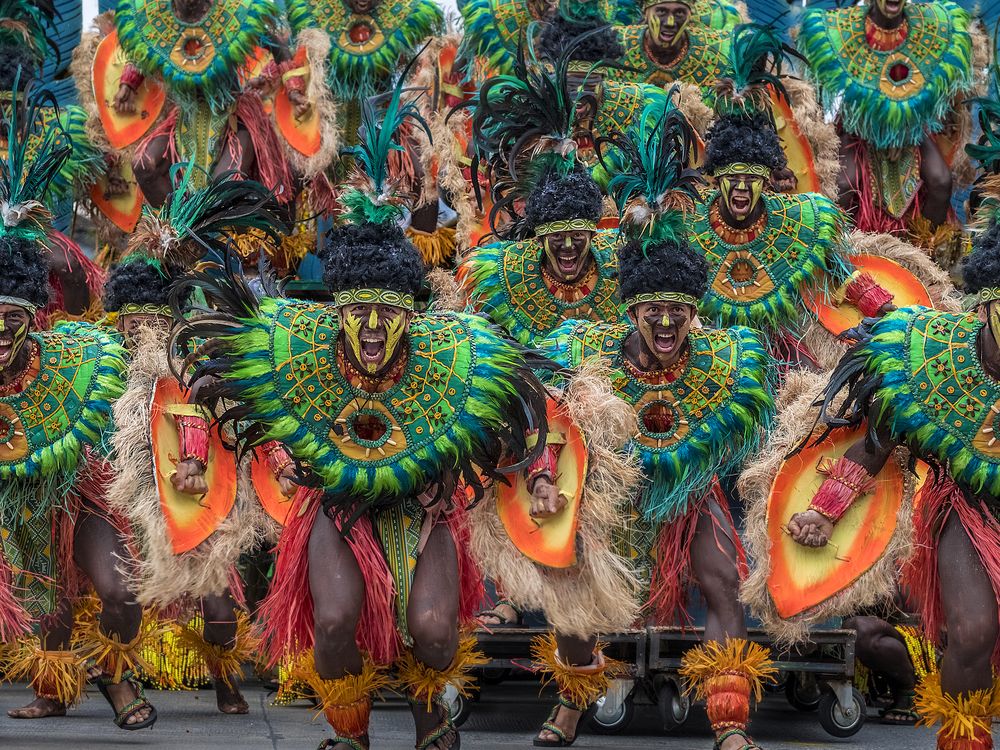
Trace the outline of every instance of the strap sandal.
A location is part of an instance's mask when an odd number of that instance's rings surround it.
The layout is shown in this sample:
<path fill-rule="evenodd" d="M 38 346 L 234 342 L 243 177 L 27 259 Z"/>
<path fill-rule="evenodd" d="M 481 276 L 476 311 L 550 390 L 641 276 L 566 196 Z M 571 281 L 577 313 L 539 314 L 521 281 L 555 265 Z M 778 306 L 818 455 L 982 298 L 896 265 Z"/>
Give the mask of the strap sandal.
<path fill-rule="evenodd" d="M 536 736 L 533 741 L 533 745 L 539 747 L 568 747 L 573 745 L 579 734 L 579 726 L 593 714 L 596 708 L 596 704 L 584 708 L 574 704 L 561 696 L 557 705 L 551 710 L 547 720 L 543 723 L 540 731 L 550 731 L 557 739 L 546 739 Z M 582 713 L 577 723 L 577 730 L 572 737 L 554 723 L 559 710 L 564 707 Z"/>
<path fill-rule="evenodd" d="M 323 740 L 320 744 L 318 750 L 333 750 L 339 745 L 345 745 L 352 750 L 369 750 L 369 743 L 367 734 L 357 738 L 350 738 L 337 736 Z"/>
<path fill-rule="evenodd" d="M 500 599 L 492 608 L 479 611 L 476 615 L 477 618 L 489 617 L 494 618 L 499 622 L 494 624 L 480 623 L 481 627 L 489 629 L 504 628 L 513 628 L 522 626 L 522 620 L 521 613 L 513 603 L 506 599 Z M 505 605 L 515 612 L 515 617 L 512 619 L 504 615 L 499 609 Z"/>
<path fill-rule="evenodd" d="M 453 735 L 452 741 L 447 750 L 460 750 L 461 742 L 461 736 L 452 721 L 447 707 L 440 703 L 436 703 L 437 708 L 439 709 L 440 723 L 423 737 L 415 746 L 415 750 L 426 750 L 437 741 L 449 736 Z"/>
<path fill-rule="evenodd" d="M 749 736 L 745 730 L 737 728 L 733 728 L 724 732 L 718 736 L 715 745 L 715 750 L 721 750 L 722 745 L 728 739 L 735 736 L 740 738 L 745 743 L 737 750 L 764 750 L 760 746 L 755 743 Z"/>
<path fill-rule="evenodd" d="M 122 682 L 127 682 L 135 692 L 137 697 L 120 709 L 116 708 L 107 686 L 121 683 L 114 683 L 105 675 L 100 676 L 96 683 L 99 690 L 111 707 L 114 713 L 114 722 L 121 730 L 132 731 L 153 727 L 158 717 L 156 709 L 146 698 L 142 684 L 137 680 L 134 673 L 130 669 L 122 673 Z M 149 710 L 147 718 L 142 721 L 129 724 L 128 720 L 145 709 Z"/>
<path fill-rule="evenodd" d="M 914 709 L 913 705 L 915 694 L 913 690 L 902 692 L 897 696 L 892 705 L 884 710 L 880 714 L 880 723 L 887 725 L 914 726 L 921 717 Z"/>

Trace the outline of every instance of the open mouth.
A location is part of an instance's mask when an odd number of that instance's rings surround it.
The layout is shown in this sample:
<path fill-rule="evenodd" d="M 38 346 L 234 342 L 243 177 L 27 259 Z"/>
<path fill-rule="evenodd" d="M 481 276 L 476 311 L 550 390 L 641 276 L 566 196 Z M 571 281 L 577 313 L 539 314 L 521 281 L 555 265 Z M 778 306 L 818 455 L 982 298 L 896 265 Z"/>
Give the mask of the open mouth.
<path fill-rule="evenodd" d="M 578 253 L 572 250 L 560 252 L 556 254 L 556 262 L 558 271 L 564 276 L 568 277 L 572 275 L 577 271 L 580 257 Z"/>
<path fill-rule="evenodd" d="M 747 197 L 735 195 L 731 197 L 730 202 L 734 213 L 741 214 L 747 213 L 750 209 L 750 199 Z"/>
<path fill-rule="evenodd" d="M 676 344 L 676 337 L 674 333 L 670 331 L 659 331 L 654 333 L 653 341 L 656 352 L 663 354 L 669 354 L 673 352 Z"/>
<path fill-rule="evenodd" d="M 364 364 L 380 364 L 383 358 L 385 349 L 385 343 L 383 339 L 375 336 L 361 336 L 361 355 Z"/>
<path fill-rule="evenodd" d="M 668 45 L 672 45 L 677 35 L 676 28 L 661 28 L 659 36 L 660 41 Z"/>
<path fill-rule="evenodd" d="M 11 338 L 5 337 L 0 339 L 0 365 L 7 365 L 13 353 L 13 339 Z"/>
<path fill-rule="evenodd" d="M 884 5 L 885 10 L 888 15 L 893 16 L 897 14 L 902 10 L 903 4 L 902 0 L 888 0 Z"/>

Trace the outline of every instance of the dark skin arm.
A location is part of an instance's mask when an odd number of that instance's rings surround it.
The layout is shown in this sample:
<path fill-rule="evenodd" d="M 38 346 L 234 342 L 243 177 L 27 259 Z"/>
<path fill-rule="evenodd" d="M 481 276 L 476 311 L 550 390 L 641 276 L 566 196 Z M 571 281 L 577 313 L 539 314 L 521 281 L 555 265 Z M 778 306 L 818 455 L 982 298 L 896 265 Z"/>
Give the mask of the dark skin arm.
<path fill-rule="evenodd" d="M 830 541 L 834 528 L 834 523 L 816 510 L 808 510 L 793 515 L 787 525 L 792 540 L 807 547 L 823 547 Z M 850 447 L 844 454 L 846 458 L 862 466 L 872 476 L 876 476 L 890 458 L 896 445 L 889 437 L 886 430 L 879 428 L 879 446 L 868 444 L 868 440 L 861 438 Z"/>

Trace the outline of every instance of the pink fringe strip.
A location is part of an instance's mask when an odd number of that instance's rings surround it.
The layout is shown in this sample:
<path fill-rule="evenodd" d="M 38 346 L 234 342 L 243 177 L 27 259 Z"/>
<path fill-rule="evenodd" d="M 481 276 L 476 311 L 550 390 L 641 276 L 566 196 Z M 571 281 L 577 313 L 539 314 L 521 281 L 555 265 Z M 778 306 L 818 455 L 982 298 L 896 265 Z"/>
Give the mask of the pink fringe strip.
<path fill-rule="evenodd" d="M 249 133 L 255 154 L 255 165 L 260 182 L 275 193 L 276 199 L 282 203 L 290 203 L 295 197 L 294 183 L 290 167 L 272 122 L 265 112 L 259 96 L 254 93 L 245 93 L 238 98 L 235 111 L 237 118 Z"/>
<path fill-rule="evenodd" d="M 906 236 L 910 217 L 920 213 L 920 190 L 915 194 L 909 206 L 901 218 L 895 218 L 884 210 L 881 197 L 877 195 L 873 187 L 873 174 L 866 144 L 855 138 L 847 147 L 853 150 L 860 180 L 860 185 L 851 185 L 856 197 L 857 215 L 854 220 L 858 231 L 873 233 L 886 233 L 902 236 Z"/>
<path fill-rule="evenodd" d="M 706 513 L 711 517 L 718 547 L 724 549 L 720 534 L 736 548 L 737 564 L 741 580 L 746 577 L 748 570 L 746 554 L 735 528 L 728 506 L 728 502 L 718 483 L 715 479 L 702 500 L 692 503 L 685 515 L 661 527 L 656 542 L 656 566 L 653 570 L 646 610 L 653 613 L 657 624 L 664 625 L 679 623 L 685 626 L 691 624 L 691 618 L 687 610 L 687 596 L 689 587 L 693 580 L 691 574 L 691 548 L 695 535 L 699 518 Z M 721 519 L 711 512 L 711 502 L 713 498 L 721 512 Z"/>
<path fill-rule="evenodd" d="M 919 610 L 924 631 L 931 641 L 940 644 L 946 622 L 940 595 L 940 583 L 938 571 L 938 553 L 941 530 L 951 513 L 956 513 L 973 546 L 1000 602 L 1000 524 L 984 504 L 970 504 L 961 489 L 948 477 L 932 483 L 929 477 L 921 493 L 921 501 L 915 513 L 915 554 L 902 571 L 902 584 Z M 995 646 L 991 659 L 995 668 L 1000 668 L 1000 641 Z"/>
<path fill-rule="evenodd" d="M 30 634 L 32 619 L 20 604 L 14 591 L 13 582 L 13 571 L 1 553 L 0 556 L 0 645 L 11 642 L 20 636 Z"/>

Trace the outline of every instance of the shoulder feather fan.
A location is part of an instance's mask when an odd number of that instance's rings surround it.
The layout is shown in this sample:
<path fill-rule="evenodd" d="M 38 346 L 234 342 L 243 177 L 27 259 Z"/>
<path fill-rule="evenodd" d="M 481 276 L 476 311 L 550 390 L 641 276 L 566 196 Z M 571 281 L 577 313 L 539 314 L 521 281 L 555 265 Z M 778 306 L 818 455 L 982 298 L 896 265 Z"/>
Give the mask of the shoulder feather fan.
<path fill-rule="evenodd" d="M 736 27 L 732 33 L 725 72 L 714 83 L 715 109 L 718 114 L 727 115 L 735 114 L 749 116 L 762 112 L 770 113 L 770 88 L 782 97 L 788 98 L 782 80 L 782 65 L 792 57 L 803 59 L 792 47 L 784 43 L 775 28 L 755 23 L 747 23 Z"/>
<path fill-rule="evenodd" d="M 0 0 L 0 42 L 12 45 L 28 45 L 33 55 L 40 59 L 44 57 L 47 49 L 58 55 L 59 51 L 46 32 L 53 24 L 57 15 L 53 0 Z"/>
<path fill-rule="evenodd" d="M 684 236 L 684 214 L 700 199 L 699 188 L 703 181 L 697 169 L 687 166 L 696 153 L 696 143 L 693 130 L 681 111 L 669 103 L 657 116 L 647 109 L 626 134 L 621 133 L 599 138 L 595 142 L 599 157 L 606 165 L 609 160 L 615 162 L 609 172 L 614 175 L 608 185 L 608 192 L 614 200 L 620 216 L 620 232 L 630 240 L 641 240 L 644 245 Z"/>

